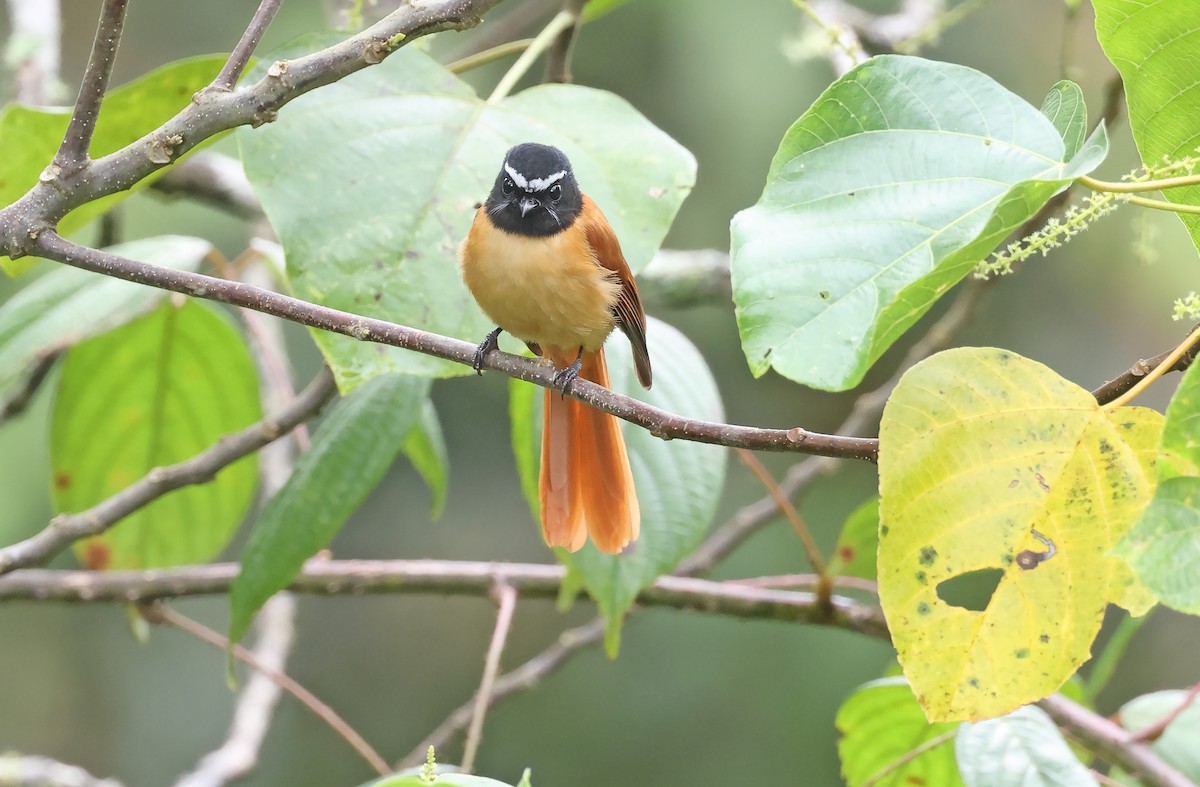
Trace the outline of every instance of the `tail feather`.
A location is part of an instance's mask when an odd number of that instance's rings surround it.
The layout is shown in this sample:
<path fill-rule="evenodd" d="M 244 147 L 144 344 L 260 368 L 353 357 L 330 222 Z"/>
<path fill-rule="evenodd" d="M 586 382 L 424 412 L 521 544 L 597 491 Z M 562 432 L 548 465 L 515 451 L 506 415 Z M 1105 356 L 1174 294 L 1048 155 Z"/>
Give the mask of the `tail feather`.
<path fill-rule="evenodd" d="M 539 485 L 544 536 L 550 546 L 563 546 L 572 551 L 579 550 L 588 534 L 601 551 L 618 553 L 639 535 L 640 513 L 627 453 L 617 418 L 575 400 L 566 400 L 548 389 L 544 395 L 544 415 L 541 470 Z M 581 377 L 606 387 L 610 385 L 602 349 L 592 353 L 584 353 Z"/>

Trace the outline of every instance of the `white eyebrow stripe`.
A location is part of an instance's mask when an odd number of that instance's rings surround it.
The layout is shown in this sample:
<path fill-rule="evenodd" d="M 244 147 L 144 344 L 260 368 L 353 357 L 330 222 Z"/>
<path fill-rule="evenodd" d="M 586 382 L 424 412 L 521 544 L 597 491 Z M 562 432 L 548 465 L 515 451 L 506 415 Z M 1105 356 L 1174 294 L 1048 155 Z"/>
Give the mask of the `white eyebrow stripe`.
<path fill-rule="evenodd" d="M 545 178 L 535 179 L 528 182 L 528 188 L 538 191 L 543 191 L 566 175 L 566 171 L 564 170 L 553 174 Z"/>
<path fill-rule="evenodd" d="M 512 179 L 517 187 L 524 189 L 530 186 L 524 177 L 506 162 L 503 167 L 505 171 Z"/>

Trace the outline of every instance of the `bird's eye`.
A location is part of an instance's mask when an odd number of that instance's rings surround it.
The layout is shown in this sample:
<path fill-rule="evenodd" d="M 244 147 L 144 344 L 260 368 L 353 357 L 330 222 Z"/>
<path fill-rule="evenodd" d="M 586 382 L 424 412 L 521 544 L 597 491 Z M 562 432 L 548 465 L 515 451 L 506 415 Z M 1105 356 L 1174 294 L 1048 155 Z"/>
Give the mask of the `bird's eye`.
<path fill-rule="evenodd" d="M 561 185 L 555 184 L 550 189 L 548 193 L 551 200 L 555 202 L 559 201 L 562 195 L 562 189 Z"/>
<path fill-rule="evenodd" d="M 507 177 L 505 177 L 502 183 L 502 190 L 505 195 L 512 194 L 515 188 L 515 185 L 511 179 Z"/>

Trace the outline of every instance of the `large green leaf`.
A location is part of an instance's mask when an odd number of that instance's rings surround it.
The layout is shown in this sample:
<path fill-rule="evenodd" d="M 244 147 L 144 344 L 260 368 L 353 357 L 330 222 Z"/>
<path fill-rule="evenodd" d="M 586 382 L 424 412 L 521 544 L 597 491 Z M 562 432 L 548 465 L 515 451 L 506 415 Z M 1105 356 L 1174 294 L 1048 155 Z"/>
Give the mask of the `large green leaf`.
<path fill-rule="evenodd" d="M 207 56 L 176 61 L 112 91 L 106 97 L 97 121 L 91 149 L 92 157 L 105 155 L 133 142 L 167 120 L 188 104 L 193 94 L 209 83 L 224 63 L 226 56 Z M 54 157 L 71 115 L 71 109 L 41 109 L 11 104 L 0 113 L 0 193 L 0 207 L 11 204 L 37 182 L 40 175 Z M 81 206 L 66 216 L 58 225 L 60 234 L 68 234 L 103 213 L 132 192 L 151 183 L 162 171 L 126 190 Z M 33 257 L 15 260 L 0 255 L 0 267 L 12 275 L 27 269 L 35 261 Z"/>
<path fill-rule="evenodd" d="M 680 560 L 697 546 L 711 522 L 724 480 L 726 451 L 717 446 L 677 440 L 665 442 L 641 428 L 622 422 L 622 432 L 627 446 L 641 510 L 640 539 L 621 555 L 604 554 L 589 543 L 576 554 L 556 549 L 559 559 L 578 576 L 608 622 L 605 647 L 614 655 L 618 647 L 621 621 L 639 592 L 653 583 L 657 577 L 673 570 Z M 628 344 L 620 335 L 606 345 L 606 354 L 613 390 L 635 397 L 672 412 L 715 421 L 723 420 L 721 401 L 713 377 L 699 352 L 684 335 L 662 321 L 649 319 L 647 337 L 654 366 L 654 387 L 646 392 L 638 385 Z M 512 411 L 530 414 L 525 418 L 513 417 L 514 441 L 524 489 L 532 493 L 531 504 L 536 507 L 542 389 L 515 380 L 511 385 Z"/>
<path fill-rule="evenodd" d="M 1108 147 L 1103 129 L 1069 161 L 1063 138 L 1045 115 L 983 74 L 968 68 L 910 57 L 884 56 L 863 63 L 835 82 L 787 132 L 772 163 L 759 203 L 733 219 L 731 264 L 738 325 L 749 368 L 757 377 L 771 368 L 788 378 L 822 389 L 841 390 L 856 385 L 873 362 L 942 295 L 973 269 L 979 260 L 1074 178 L 1091 170 L 1104 156 Z"/>
<path fill-rule="evenodd" d="M 1039 708 L 1031 706 L 1021 708 L 1003 717 L 974 723 L 963 724 L 957 736 L 955 748 L 962 781 L 969 787 L 1084 787 L 1098 784 L 1088 769 L 1076 757 L 1050 718 Z"/>
<path fill-rule="evenodd" d="M 1143 161 L 1156 166 L 1165 158 L 1175 160 L 1196 155 L 1200 140 L 1196 119 L 1200 114 L 1200 61 L 1195 56 L 1200 40 L 1200 17 L 1194 0 L 1093 0 L 1098 38 L 1106 54 L 1120 72 L 1124 85 L 1131 129 Z M 1188 205 L 1200 205 L 1200 186 L 1164 191 L 1166 199 Z M 1196 244 L 1200 249 L 1200 216 L 1179 214 Z"/>
<path fill-rule="evenodd" d="M 382 480 L 420 416 L 430 382 L 396 374 L 378 377 L 339 402 L 315 433 L 310 450 L 300 456 L 288 481 L 265 506 L 241 556 L 241 571 L 231 587 L 230 642 L 236 642 L 244 635 L 255 613 L 270 596 L 287 586 L 309 557 L 328 544 L 373 488 Z"/>
<path fill-rule="evenodd" d="M 835 723 L 841 735 L 838 745 L 843 775 L 850 787 L 858 787 L 890 767 L 888 774 L 872 783 L 880 787 L 907 787 L 918 784 L 951 787 L 962 784 L 955 759 L 953 737 L 949 737 L 900 765 L 894 764 L 920 747 L 925 746 L 955 730 L 957 723 L 929 723 L 904 677 L 890 677 L 873 681 L 861 687 L 844 702 L 838 711 Z"/>
<path fill-rule="evenodd" d="M 512 787 L 507 783 L 484 777 L 474 775 L 457 773 L 446 773 L 437 775 L 432 779 L 426 779 L 417 774 L 396 775 L 370 782 L 362 787 Z M 516 787 L 531 787 L 531 783 L 528 770 Z"/>
<path fill-rule="evenodd" d="M 63 265 L 50 271 L 21 290 L 0 307 L 0 398 L 25 381 L 38 362 L 81 341 L 119 326 L 154 307 L 168 293 L 160 290 Z M 183 236 L 160 236 L 113 246 L 107 251 L 140 261 L 174 269 L 195 270 L 213 247 L 207 240 Z"/>
<path fill-rule="evenodd" d="M 1062 80 L 1054 85 L 1043 101 L 1041 111 L 1050 121 L 1063 139 L 1065 147 L 1064 152 L 1065 161 L 1073 158 L 1083 146 L 1086 138 L 1088 118 L 1082 90 L 1079 85 L 1069 80 Z"/>
<path fill-rule="evenodd" d="M 1133 524 L 1150 498 L 1155 481 L 1151 467 L 1161 428 L 1161 415 L 1145 408 L 1102 409 L 1089 393 L 1040 364 L 1005 351 L 987 348 L 965 348 L 939 353 L 906 372 L 884 409 L 880 430 L 881 539 L 877 565 L 880 598 L 904 672 L 931 720 L 973 720 L 997 716 L 1054 692 L 1087 660 L 1107 603 L 1115 602 L 1142 614 L 1153 601 L 1123 563 L 1106 554 Z M 939 586 L 973 572 L 990 572 L 1000 580 L 984 610 L 967 609 L 943 598 Z"/>
<path fill-rule="evenodd" d="M 478 202 L 486 197 L 509 145 L 531 140 L 557 145 L 569 155 L 581 185 L 608 216 L 635 271 L 650 260 L 694 180 L 695 164 L 691 155 L 619 97 L 606 92 L 572 85 L 542 85 L 488 106 L 466 84 L 416 48 L 405 48 L 382 63 L 291 102 L 274 124 L 238 133 L 247 172 L 284 247 L 292 290 L 297 296 L 329 306 L 476 341 L 491 329 L 461 281 L 456 262 L 458 245 L 467 233 Z M 323 332 L 313 334 L 345 391 L 377 374 L 396 371 L 425 376 L 465 374 L 468 367 Z"/>
<path fill-rule="evenodd" d="M 242 429 L 261 417 L 256 371 L 242 337 L 223 313 L 195 301 L 170 299 L 142 318 L 80 344 L 66 354 L 51 421 L 51 454 L 55 511 L 78 512 L 110 497 L 158 467 L 187 459 L 216 443 L 221 436 Z M 138 569 L 209 561 L 226 545 L 251 504 L 256 481 L 255 458 L 247 456 L 221 471 L 212 482 L 177 489 L 129 516 L 106 533 L 75 545 L 77 554 L 88 568 Z"/>
<path fill-rule="evenodd" d="M 1118 721 L 1126 729 L 1132 732 L 1138 732 L 1158 722 L 1182 706 L 1185 701 L 1189 703 L 1160 736 L 1151 743 L 1151 747 L 1157 754 L 1191 780 L 1200 782 L 1200 748 L 1195 744 L 1200 738 L 1200 704 L 1194 697 L 1189 701 L 1186 690 L 1165 690 L 1137 697 L 1124 705 L 1117 714 Z"/>

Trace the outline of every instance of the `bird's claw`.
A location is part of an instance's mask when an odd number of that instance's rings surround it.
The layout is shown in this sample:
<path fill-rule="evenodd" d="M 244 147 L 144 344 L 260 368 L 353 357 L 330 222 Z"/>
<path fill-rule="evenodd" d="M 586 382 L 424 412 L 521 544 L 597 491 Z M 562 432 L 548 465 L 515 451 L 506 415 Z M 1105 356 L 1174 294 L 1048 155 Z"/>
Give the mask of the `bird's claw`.
<path fill-rule="evenodd" d="M 498 336 L 501 330 L 498 328 L 487 334 L 484 340 L 479 344 L 472 357 L 472 367 L 478 375 L 482 375 L 482 369 L 486 356 L 493 350 L 498 349 Z"/>
<path fill-rule="evenodd" d="M 557 371 L 553 378 L 552 384 L 555 389 L 559 391 L 561 396 L 565 397 L 568 393 L 573 383 L 580 373 L 582 365 L 582 359 L 580 355 L 573 364 Z"/>

